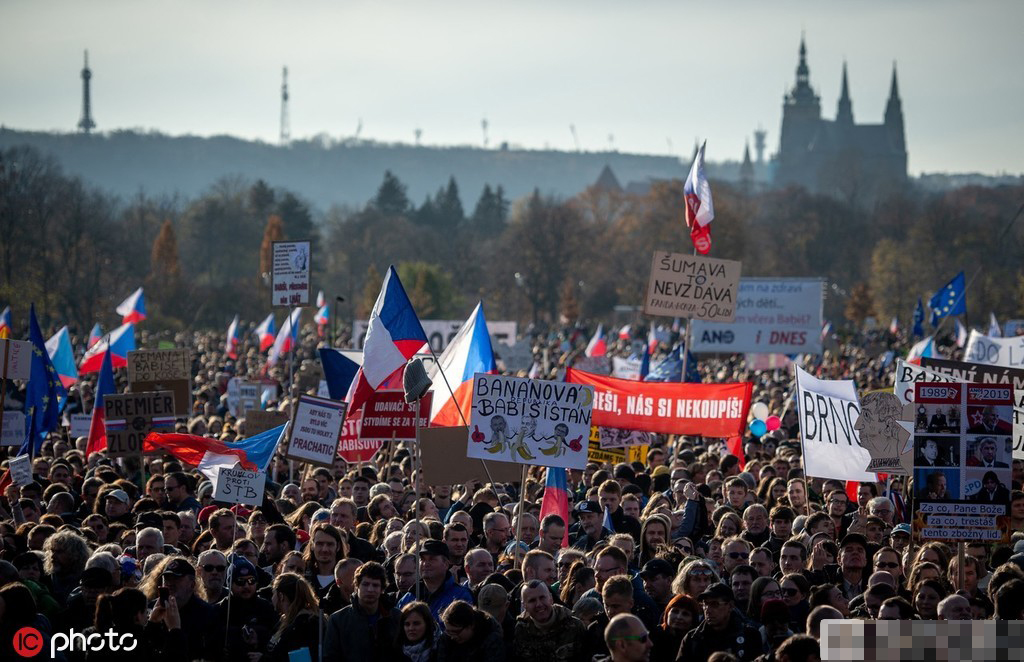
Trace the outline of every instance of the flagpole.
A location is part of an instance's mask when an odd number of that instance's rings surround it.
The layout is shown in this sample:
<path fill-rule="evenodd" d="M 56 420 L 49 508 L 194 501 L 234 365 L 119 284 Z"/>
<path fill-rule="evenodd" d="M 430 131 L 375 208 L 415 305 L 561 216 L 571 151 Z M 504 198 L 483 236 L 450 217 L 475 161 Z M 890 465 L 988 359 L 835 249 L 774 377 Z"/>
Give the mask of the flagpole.
<path fill-rule="evenodd" d="M 686 319 L 686 326 L 684 332 L 681 367 L 681 381 L 685 382 L 688 368 L 688 357 L 690 352 L 689 347 L 691 339 L 691 333 L 692 317 Z M 673 451 L 672 467 L 678 460 L 682 439 L 682 435 L 678 435 Z M 693 251 L 693 256 L 697 256 L 698 253 L 695 245 Z"/>
<path fill-rule="evenodd" d="M 6 393 L 7 387 L 7 377 L 9 364 L 10 342 L 10 338 L 4 340 L 4 347 L 3 370 L 0 376 L 0 434 L 2 434 L 4 418 Z M 31 444 L 30 446 L 30 454 L 31 452 Z"/>

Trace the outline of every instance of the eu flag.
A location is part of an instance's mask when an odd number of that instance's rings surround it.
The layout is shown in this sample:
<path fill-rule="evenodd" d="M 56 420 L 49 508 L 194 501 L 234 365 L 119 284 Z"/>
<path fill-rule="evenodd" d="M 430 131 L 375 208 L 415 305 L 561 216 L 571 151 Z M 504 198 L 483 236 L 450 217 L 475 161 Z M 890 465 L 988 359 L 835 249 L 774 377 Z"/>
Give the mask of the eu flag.
<path fill-rule="evenodd" d="M 695 356 L 691 353 L 687 352 L 687 368 L 685 378 L 682 373 L 682 352 L 687 351 L 682 344 L 653 369 L 644 381 L 653 382 L 675 382 L 700 383 L 700 377 Z"/>
<path fill-rule="evenodd" d="M 924 310 L 921 298 L 919 296 L 913 316 L 913 322 L 912 337 L 922 337 L 924 334 L 923 325 L 925 318 Z"/>
<path fill-rule="evenodd" d="M 964 273 L 962 271 L 932 296 L 929 302 L 929 307 L 932 311 L 931 323 L 934 327 L 941 318 L 952 315 L 966 314 L 965 283 Z"/>
<path fill-rule="evenodd" d="M 33 456 L 39 451 L 43 440 L 48 433 L 58 427 L 61 413 L 66 403 L 67 394 L 45 348 L 45 343 L 36 316 L 33 303 L 30 312 L 30 329 L 29 340 L 32 345 L 31 370 L 25 401 L 26 431 L 25 441 L 17 454 L 22 455 L 28 453 Z"/>

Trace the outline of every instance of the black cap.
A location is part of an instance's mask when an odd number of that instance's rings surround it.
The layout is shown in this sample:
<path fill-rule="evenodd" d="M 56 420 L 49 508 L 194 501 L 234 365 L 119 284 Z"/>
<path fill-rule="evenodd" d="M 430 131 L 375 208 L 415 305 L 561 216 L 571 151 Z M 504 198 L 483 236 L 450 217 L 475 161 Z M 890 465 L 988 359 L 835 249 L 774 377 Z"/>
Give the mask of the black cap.
<path fill-rule="evenodd" d="M 857 533 L 847 533 L 842 539 L 840 545 L 840 549 L 844 548 L 849 545 L 854 544 L 859 545 L 866 551 L 868 547 L 868 541 L 864 535 Z"/>
<path fill-rule="evenodd" d="M 152 511 L 146 511 L 138 515 L 135 527 L 137 529 L 152 527 L 162 530 L 163 524 L 162 516 L 158 512 Z"/>
<path fill-rule="evenodd" d="M 93 567 L 85 570 L 80 577 L 80 586 L 91 588 L 109 588 L 113 583 L 113 578 L 110 572 L 104 568 L 98 567 Z"/>
<path fill-rule="evenodd" d="M 169 575 L 177 577 L 190 576 L 195 576 L 195 569 L 185 558 L 175 558 L 165 567 L 162 573 L 164 575 Z"/>
<path fill-rule="evenodd" d="M 580 514 L 588 513 L 602 515 L 603 511 L 599 503 L 592 500 L 586 500 L 578 503 L 575 508 L 575 511 Z"/>
<path fill-rule="evenodd" d="M 446 558 L 450 558 L 450 552 L 447 544 L 441 541 L 433 539 L 423 540 L 420 548 L 419 555 L 426 555 L 443 556 Z"/>
<path fill-rule="evenodd" d="M 709 599 L 722 599 L 730 602 L 734 602 L 734 595 L 732 589 L 725 583 L 719 582 L 711 585 L 698 596 L 698 601 L 703 601 Z"/>
<path fill-rule="evenodd" d="M 665 560 L 656 558 L 647 562 L 639 574 L 643 579 L 652 578 L 665 575 L 672 576 L 676 574 L 672 564 Z"/>

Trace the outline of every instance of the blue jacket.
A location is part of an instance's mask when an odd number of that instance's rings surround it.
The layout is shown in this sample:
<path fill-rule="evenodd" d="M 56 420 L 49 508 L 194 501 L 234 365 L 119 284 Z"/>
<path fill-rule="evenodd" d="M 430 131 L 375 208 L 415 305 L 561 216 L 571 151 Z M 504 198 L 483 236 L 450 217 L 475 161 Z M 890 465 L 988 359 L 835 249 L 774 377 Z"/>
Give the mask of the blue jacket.
<path fill-rule="evenodd" d="M 456 582 L 453 577 L 449 574 L 442 585 L 434 593 L 430 593 L 423 581 L 420 582 L 420 599 L 428 604 L 432 615 L 437 623 L 441 623 L 440 615 L 448 605 L 457 600 L 462 600 L 474 605 L 474 600 L 470 591 Z M 416 600 L 415 590 L 406 593 L 398 602 L 396 606 L 399 610 L 407 604 Z"/>

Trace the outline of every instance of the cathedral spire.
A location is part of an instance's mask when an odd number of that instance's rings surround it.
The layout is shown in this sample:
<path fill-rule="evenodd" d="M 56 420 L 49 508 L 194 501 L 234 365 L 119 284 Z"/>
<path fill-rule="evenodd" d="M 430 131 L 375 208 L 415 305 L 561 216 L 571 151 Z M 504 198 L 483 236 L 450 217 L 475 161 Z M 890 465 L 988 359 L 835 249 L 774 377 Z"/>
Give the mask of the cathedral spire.
<path fill-rule="evenodd" d="M 837 123 L 851 125 L 853 124 L 852 103 L 849 93 L 848 84 L 847 65 L 844 60 L 842 72 L 841 94 L 838 103 L 837 115 L 836 119 Z"/>
<path fill-rule="evenodd" d="M 809 70 L 806 59 L 806 47 L 804 35 L 802 33 L 801 38 L 799 52 L 799 61 L 796 73 L 796 77 L 797 87 L 799 88 L 809 83 Z"/>
<path fill-rule="evenodd" d="M 894 61 L 889 98 L 887 102 L 884 119 L 884 123 L 888 130 L 894 145 L 899 151 L 905 151 L 906 147 L 905 144 L 904 121 L 902 110 L 902 105 L 899 94 L 897 79 L 896 64 Z"/>

